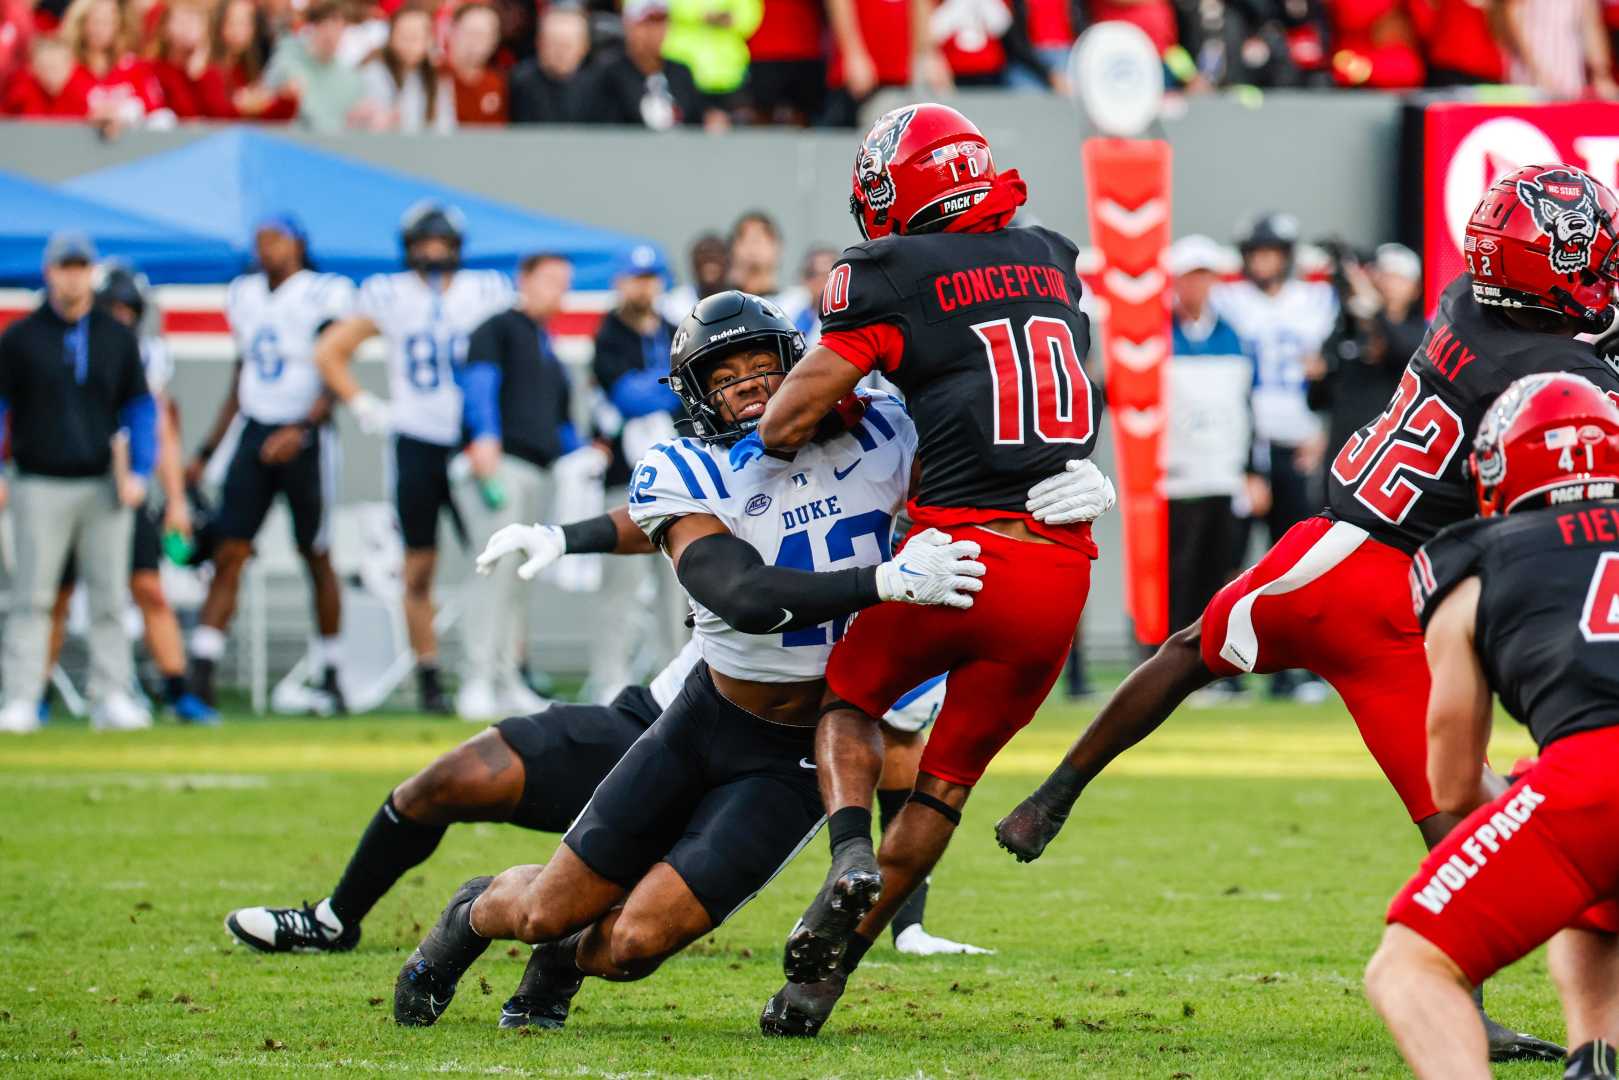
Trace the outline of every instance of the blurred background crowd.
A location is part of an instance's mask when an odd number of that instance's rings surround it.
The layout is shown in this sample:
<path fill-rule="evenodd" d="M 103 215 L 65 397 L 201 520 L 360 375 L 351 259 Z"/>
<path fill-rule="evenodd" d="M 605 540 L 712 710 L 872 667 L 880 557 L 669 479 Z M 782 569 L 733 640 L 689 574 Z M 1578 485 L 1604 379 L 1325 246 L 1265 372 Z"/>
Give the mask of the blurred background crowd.
<path fill-rule="evenodd" d="M 1169 87 L 1193 93 L 1231 86 L 1386 89 L 1513 84 L 1554 100 L 1617 98 L 1612 39 L 1619 30 L 1619 0 L 825 0 L 457 0 L 0 0 L 0 113 L 14 118 L 83 119 L 107 132 L 200 119 L 293 123 L 315 131 L 450 131 L 460 126 L 560 123 L 629 125 L 661 130 L 680 125 L 853 125 L 860 104 L 883 87 L 919 86 L 936 95 L 954 86 L 1065 91 L 1067 55 L 1078 33 L 1096 22 L 1128 21 L 1145 31 L 1162 55 Z"/>

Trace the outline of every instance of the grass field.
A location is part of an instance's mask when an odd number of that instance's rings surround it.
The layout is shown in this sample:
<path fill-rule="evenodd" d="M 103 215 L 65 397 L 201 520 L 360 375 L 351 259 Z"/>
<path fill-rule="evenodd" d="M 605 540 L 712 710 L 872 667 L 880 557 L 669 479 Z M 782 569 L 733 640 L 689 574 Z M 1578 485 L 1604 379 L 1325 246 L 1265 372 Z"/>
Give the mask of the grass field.
<path fill-rule="evenodd" d="M 402 1075 L 893 1077 L 1339 1077 L 1403 1075 L 1399 1058 L 1360 994 L 1359 974 L 1379 935 L 1383 907 L 1419 859 L 1420 843 L 1337 703 L 1313 709 L 1270 706 L 1185 712 L 1091 788 L 1062 837 L 1039 863 L 1021 867 L 994 847 L 990 825 L 1046 771 L 1091 709 L 1050 705 L 980 786 L 934 884 L 930 927 L 997 950 L 991 957 L 920 960 L 874 948 L 825 1034 L 814 1042 L 764 1041 L 756 1032 L 757 1011 L 780 982 L 779 943 L 825 870 L 825 844 L 818 840 L 751 908 L 645 982 L 587 985 L 563 1034 L 500 1032 L 493 1023 L 523 961 L 499 945 L 470 973 L 449 1013 L 433 1030 L 398 1030 L 390 1020 L 392 977 L 452 889 L 466 877 L 548 857 L 556 838 L 488 825 L 453 828 L 435 857 L 380 903 L 355 954 L 266 958 L 231 945 L 220 922 L 232 906 L 319 899 L 339 874 L 358 832 L 392 784 L 469 732 L 460 723 L 399 719 L 232 722 L 220 730 L 94 736 L 68 724 L 0 745 L 0 1071 L 16 1075 L 295 1076 L 339 1071 Z M 1562 1028 L 1539 955 L 1491 983 L 1492 1012 L 1549 1038 Z M 1555 1065 L 1502 1066 L 1503 1077 L 1559 1076 Z M 1511 756 L 1529 744 L 1505 724 L 1496 752 Z"/>

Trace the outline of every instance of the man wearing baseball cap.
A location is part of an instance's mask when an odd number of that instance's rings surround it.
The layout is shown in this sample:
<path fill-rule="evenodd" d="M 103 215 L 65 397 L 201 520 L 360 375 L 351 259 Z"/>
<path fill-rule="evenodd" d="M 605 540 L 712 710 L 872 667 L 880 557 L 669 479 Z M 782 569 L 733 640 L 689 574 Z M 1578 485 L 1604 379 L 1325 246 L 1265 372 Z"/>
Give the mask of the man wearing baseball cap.
<path fill-rule="evenodd" d="M 663 131 L 680 124 L 694 125 L 708 122 L 725 127 L 725 114 L 709 107 L 686 64 L 665 58 L 663 50 L 669 27 L 670 0 L 623 0 L 624 43 L 621 48 L 607 50 L 580 73 L 575 98 L 580 110 L 577 118 L 581 123 L 634 125 Z"/>
<path fill-rule="evenodd" d="M 1216 314 L 1208 297 L 1223 273 L 1236 269 L 1236 257 L 1207 236 L 1189 235 L 1175 242 L 1166 253 L 1166 266 L 1173 279 L 1173 334 L 1167 386 L 1168 428 L 1166 433 L 1164 491 L 1169 505 L 1170 631 L 1178 631 L 1196 620 L 1236 566 L 1237 524 L 1232 501 L 1241 494 L 1255 516 L 1262 516 L 1268 505 L 1268 488 L 1253 450 L 1251 391 L 1254 381 L 1253 361 L 1232 326 Z"/>
<path fill-rule="evenodd" d="M 92 726 L 98 730 L 131 730 L 151 726 L 151 715 L 131 698 L 131 650 L 122 620 L 125 584 L 130 572 L 132 508 L 144 503 L 156 456 L 156 407 L 145 380 L 138 341 L 130 329 L 94 305 L 94 243 L 82 232 L 59 232 L 49 239 L 44 254 L 45 302 L 0 334 L 0 423 L 9 415 L 15 476 L 9 488 L 0 479 L 0 507 L 11 502 L 16 536 L 14 586 L 3 651 L 4 706 L 0 706 L 0 732 L 25 733 L 38 728 L 37 707 L 46 673 L 51 611 L 63 567 L 74 552 L 89 599 Z M 113 439 L 121 429 L 128 432 L 128 469 L 114 473 Z"/>

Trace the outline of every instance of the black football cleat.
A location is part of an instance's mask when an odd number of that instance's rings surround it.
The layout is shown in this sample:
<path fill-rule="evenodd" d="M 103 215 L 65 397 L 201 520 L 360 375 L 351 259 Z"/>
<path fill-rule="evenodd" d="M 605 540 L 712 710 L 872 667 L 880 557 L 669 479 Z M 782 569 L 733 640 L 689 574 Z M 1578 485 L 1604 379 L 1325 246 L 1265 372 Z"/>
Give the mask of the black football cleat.
<path fill-rule="evenodd" d="M 818 982 L 800 983 L 789 982 L 768 1001 L 760 1017 L 761 1033 L 773 1037 L 815 1037 L 830 1016 L 845 988 L 847 976 L 840 969 L 830 978 Z"/>
<path fill-rule="evenodd" d="M 1059 833 L 1067 818 L 1067 814 L 1057 815 L 1030 796 L 996 824 L 995 833 L 997 843 L 1022 863 L 1031 862 L 1040 857 L 1046 847 Z"/>
<path fill-rule="evenodd" d="M 343 925 L 324 902 L 318 907 L 305 904 L 300 908 L 248 907 L 231 912 L 224 921 L 228 932 L 239 942 L 259 951 L 270 953 L 301 952 L 345 952 L 354 949 L 361 937 L 360 925 Z"/>
<path fill-rule="evenodd" d="M 875 854 L 868 845 L 848 844 L 841 853 L 835 855 L 825 883 L 788 936 L 784 956 L 784 972 L 791 983 L 814 983 L 828 979 L 835 973 L 846 950 L 849 939 L 860 922 L 876 903 L 882 891 L 882 881 Z"/>
<path fill-rule="evenodd" d="M 1562 1080 L 1609 1080 L 1619 1074 L 1619 1058 L 1613 1045 L 1600 1039 L 1581 1045 L 1569 1054 Z"/>
<path fill-rule="evenodd" d="M 1490 1062 L 1528 1061 L 1564 1061 L 1566 1052 L 1563 1047 L 1526 1033 L 1517 1032 L 1495 1021 L 1487 1015 L 1482 1015 L 1487 1037 Z"/>
<path fill-rule="evenodd" d="M 326 717 L 342 716 L 347 714 L 348 708 L 335 667 L 326 667 L 320 682 L 312 687 L 315 701 L 313 711 L 316 715 Z"/>
<path fill-rule="evenodd" d="M 458 889 L 431 930 L 404 965 L 396 979 L 394 998 L 394 1019 L 401 1026 L 429 1026 L 435 1023 L 453 999 L 459 979 L 488 946 L 490 941 L 471 931 L 467 910 L 493 879 L 486 876 L 469 880 Z"/>
<path fill-rule="evenodd" d="M 553 962 L 545 945 L 534 949 L 516 992 L 503 1006 L 499 1024 L 501 1028 L 511 1029 L 531 1026 L 545 1030 L 562 1030 L 570 1011 L 572 1000 L 581 987 L 584 975 Z"/>

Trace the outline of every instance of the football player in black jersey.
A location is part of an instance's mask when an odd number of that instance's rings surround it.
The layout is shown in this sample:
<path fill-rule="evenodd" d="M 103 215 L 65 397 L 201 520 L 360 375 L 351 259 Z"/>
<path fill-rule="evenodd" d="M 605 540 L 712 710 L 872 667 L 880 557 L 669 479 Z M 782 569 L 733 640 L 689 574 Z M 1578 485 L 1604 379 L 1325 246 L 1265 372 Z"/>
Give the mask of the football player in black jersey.
<path fill-rule="evenodd" d="M 1112 504 L 1112 488 L 1090 462 L 1102 403 L 1081 365 L 1090 341 L 1072 241 L 1043 227 L 1009 227 L 1028 190 L 1015 170 L 998 171 L 984 136 L 965 116 L 940 104 L 917 104 L 890 111 L 878 120 L 856 153 L 850 206 L 866 242 L 847 248 L 828 276 L 822 297 L 822 337 L 772 398 L 756 433 L 732 458 L 797 448 L 808 442 L 821 415 L 869 373 L 879 370 L 902 390 L 919 435 L 920 477 L 909 508 L 917 530 L 938 527 L 978 541 L 991 582 L 972 609 L 924 618 L 890 603 L 862 612 L 831 654 L 815 752 L 834 856 L 825 884 L 789 937 L 784 965 L 790 984 L 768 1004 L 760 1023 L 767 1034 L 814 1035 L 829 1014 L 849 971 L 936 863 L 960 819 L 960 811 L 991 759 L 1032 718 L 1062 669 L 1088 592 L 1095 547 L 1088 522 Z M 883 837 L 881 857 L 872 849 L 870 805 L 882 763 L 877 720 L 907 688 L 947 670 L 947 690 L 909 802 Z M 1056 515 L 1030 499 L 1029 484 L 1061 468 L 1090 479 L 1086 505 Z"/>
<path fill-rule="evenodd" d="M 1254 566 L 1217 594 L 1198 622 L 1172 636 L 1156 655 L 1129 676 L 1046 782 L 997 825 L 997 839 L 1022 862 L 1035 859 L 1059 831 L 1082 791 L 1115 757 L 1152 732 L 1192 693 L 1220 677 L 1301 667 L 1322 676 L 1340 693 L 1366 744 L 1431 848 L 1458 820 L 1435 805 L 1427 783 L 1423 719 L 1430 681 L 1420 627 L 1402 597 L 1411 554 L 1443 527 L 1472 515 L 1471 484 L 1463 473 L 1465 449 L 1489 406 L 1514 380 L 1533 373 L 1575 372 L 1608 391 L 1619 392 L 1619 376 L 1576 334 L 1601 330 L 1613 321 L 1613 290 L 1619 277 L 1619 200 L 1606 186 L 1570 165 L 1522 167 L 1491 185 L 1471 216 L 1463 245 L 1470 269 L 1446 287 L 1427 335 L 1411 359 L 1388 408 L 1349 439 L 1328 470 L 1329 508 L 1294 527 Z M 1559 1049 L 1491 1024 L 1491 1048 L 1499 1057 L 1548 1055 Z"/>
<path fill-rule="evenodd" d="M 1577 375 L 1532 375 L 1513 384 L 1485 417 L 1470 460 L 1481 518 L 1448 527 L 1419 550 L 1411 572 L 1412 594 L 1425 631 L 1434 684 L 1427 706 L 1428 776 L 1439 807 L 1466 818 L 1428 856 L 1388 909 L 1388 931 L 1366 974 L 1367 991 L 1417 1077 L 1489 1078 L 1485 1037 L 1468 990 L 1550 939 L 1548 962 L 1564 1006 L 1571 1046 L 1565 1080 L 1615 1076 L 1619 1025 L 1619 791 L 1619 501 L 1619 406 Z M 1492 719 L 1492 690 L 1512 717 L 1527 725 L 1541 751 L 1539 761 L 1503 792 L 1490 784 L 1484 760 Z"/>

